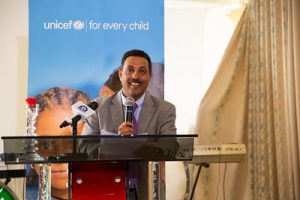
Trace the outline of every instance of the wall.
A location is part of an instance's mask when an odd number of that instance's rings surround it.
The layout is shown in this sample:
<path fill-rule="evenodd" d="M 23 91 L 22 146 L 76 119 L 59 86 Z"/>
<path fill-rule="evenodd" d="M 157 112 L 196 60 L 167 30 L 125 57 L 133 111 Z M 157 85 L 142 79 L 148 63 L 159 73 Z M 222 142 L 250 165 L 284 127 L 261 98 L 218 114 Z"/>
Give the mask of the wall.
<path fill-rule="evenodd" d="M 0 63 L 2 74 L 0 81 L 2 87 L 0 105 L 1 114 L 0 119 L 3 125 L 1 131 L 1 135 L 13 135 L 17 134 L 19 135 L 25 133 L 25 101 L 27 90 L 27 76 L 28 54 L 28 11 L 27 13 L 28 8 L 27 1 L 11 0 L 0 0 L 0 24 L 1 28 L 0 37 Z"/>
<path fill-rule="evenodd" d="M 199 104 L 213 77 L 225 49 L 231 36 L 236 22 L 238 18 L 233 20 L 226 15 L 235 9 L 240 8 L 240 4 L 213 4 L 201 3 L 177 1 L 166 1 L 165 8 L 165 57 L 166 61 L 165 94 L 165 98 L 176 105 L 177 113 L 177 123 L 178 133 L 194 133 L 193 130 L 195 124 L 195 120 Z M 182 162 L 166 162 L 167 186 L 166 191 L 168 199 L 177 200 L 183 199 L 187 190 L 191 191 L 191 187 L 186 189 L 186 169 Z"/>

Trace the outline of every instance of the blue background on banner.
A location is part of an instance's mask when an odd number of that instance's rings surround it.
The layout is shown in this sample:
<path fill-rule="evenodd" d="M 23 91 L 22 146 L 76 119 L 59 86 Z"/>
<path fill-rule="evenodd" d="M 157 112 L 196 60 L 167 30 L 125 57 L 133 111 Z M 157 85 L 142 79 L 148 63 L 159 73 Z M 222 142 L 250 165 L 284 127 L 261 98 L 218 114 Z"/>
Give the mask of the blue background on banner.
<path fill-rule="evenodd" d="M 121 57 L 124 52 L 131 49 L 143 49 L 149 54 L 154 62 L 164 63 L 164 0 L 158 0 L 153 1 L 145 0 L 46 0 L 29 0 L 29 55 L 28 96 L 33 96 L 51 87 L 64 85 L 85 91 L 92 98 L 96 97 L 100 88 L 114 69 L 119 66 Z M 109 30 L 109 26 L 115 30 Z"/>

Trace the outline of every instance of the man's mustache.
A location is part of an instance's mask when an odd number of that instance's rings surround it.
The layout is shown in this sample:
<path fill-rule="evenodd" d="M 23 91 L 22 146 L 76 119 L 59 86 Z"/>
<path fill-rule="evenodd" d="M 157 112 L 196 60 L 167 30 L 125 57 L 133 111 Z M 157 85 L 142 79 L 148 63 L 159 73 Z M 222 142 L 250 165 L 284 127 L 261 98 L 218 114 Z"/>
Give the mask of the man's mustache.
<path fill-rule="evenodd" d="M 142 82 L 138 79 L 131 79 L 130 78 L 129 83 L 133 83 L 142 84 Z"/>

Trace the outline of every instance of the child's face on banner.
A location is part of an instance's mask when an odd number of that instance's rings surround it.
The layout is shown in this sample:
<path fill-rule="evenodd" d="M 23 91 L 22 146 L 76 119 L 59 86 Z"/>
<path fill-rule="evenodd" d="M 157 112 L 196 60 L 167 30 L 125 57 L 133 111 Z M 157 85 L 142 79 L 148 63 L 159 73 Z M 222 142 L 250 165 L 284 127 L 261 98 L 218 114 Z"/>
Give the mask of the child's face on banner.
<path fill-rule="evenodd" d="M 72 134 L 70 126 L 65 128 L 59 128 L 59 125 L 65 120 L 71 117 L 72 113 L 71 108 L 66 108 L 62 106 L 57 107 L 43 110 L 39 115 L 37 119 L 36 126 L 36 134 L 39 136 L 55 136 L 70 135 Z M 59 189 L 66 189 L 68 181 L 68 163 L 63 163 L 59 164 L 51 164 L 51 183 L 52 187 Z M 57 142 L 55 143 L 51 143 L 43 146 L 39 146 L 39 153 L 43 154 L 59 152 L 66 151 L 68 147 L 68 149 L 72 150 L 72 144 L 64 144 L 61 142 Z M 78 133 L 81 133 L 83 127 L 83 123 L 78 124 Z M 35 165 L 36 172 L 39 173 L 39 165 Z"/>

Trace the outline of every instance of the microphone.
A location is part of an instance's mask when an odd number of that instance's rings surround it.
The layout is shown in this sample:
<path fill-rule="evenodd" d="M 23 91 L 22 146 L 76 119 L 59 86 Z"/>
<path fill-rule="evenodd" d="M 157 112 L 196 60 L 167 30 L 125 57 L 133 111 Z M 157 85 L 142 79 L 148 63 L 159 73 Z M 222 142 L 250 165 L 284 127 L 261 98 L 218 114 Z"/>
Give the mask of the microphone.
<path fill-rule="evenodd" d="M 91 102 L 87 105 L 80 101 L 78 101 L 78 102 L 72 105 L 72 111 L 75 116 L 70 119 L 68 119 L 61 123 L 59 127 L 62 128 L 66 127 L 70 125 L 78 123 L 80 121 L 82 121 L 92 115 L 98 107 L 98 103 L 93 101 Z"/>
<path fill-rule="evenodd" d="M 133 122 L 133 108 L 135 101 L 132 97 L 127 97 L 125 100 L 124 104 L 125 106 L 124 113 L 125 119 L 124 119 L 127 123 L 127 121 L 129 122 Z"/>

